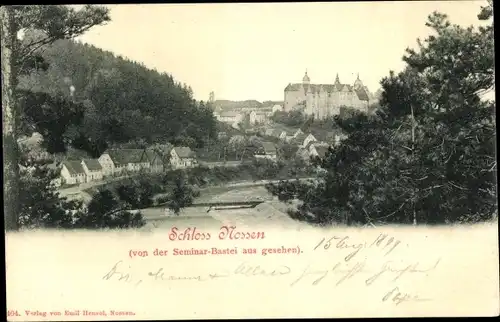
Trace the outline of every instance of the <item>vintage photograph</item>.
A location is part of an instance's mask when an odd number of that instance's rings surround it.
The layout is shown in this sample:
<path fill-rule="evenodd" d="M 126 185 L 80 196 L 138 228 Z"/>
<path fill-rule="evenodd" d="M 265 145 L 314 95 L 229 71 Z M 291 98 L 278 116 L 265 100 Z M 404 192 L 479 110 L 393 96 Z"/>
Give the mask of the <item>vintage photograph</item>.
<path fill-rule="evenodd" d="M 491 1 L 409 2 L 312 4 L 331 11 L 334 16 L 315 19 L 313 14 L 297 10 L 300 3 L 282 3 L 284 22 L 278 23 L 265 4 L 206 4 L 82 6 L 3 6 L 2 11 L 2 99 L 4 154 L 5 223 L 7 229 L 58 228 L 70 229 L 139 228 L 188 216 L 204 221 L 237 220 L 238 212 L 255 221 L 305 221 L 315 225 L 453 224 L 490 220 L 497 214 L 496 187 L 493 12 Z M 379 23 L 378 17 L 399 11 L 415 12 L 414 17 L 404 17 L 407 30 Z M 403 21 L 401 16 L 394 15 L 394 26 Z M 252 25 L 261 16 L 260 26 Z M 244 21 L 237 20 L 247 10 Z"/>
<path fill-rule="evenodd" d="M 344 227 L 366 231 L 392 226 L 413 229 L 420 227 L 456 227 L 496 222 L 498 214 L 497 189 L 495 68 L 492 0 L 484 1 L 377 1 L 250 3 L 71 5 L 7 5 L 1 7 L 1 79 L 2 93 L 4 214 L 6 234 L 54 230 L 64 233 L 118 231 L 146 234 L 164 232 L 165 238 L 209 240 L 212 228 L 220 240 L 261 240 L 270 228 L 283 232 Z M 187 255 L 227 255 L 237 251 L 197 246 Z M 302 244 L 289 248 L 285 245 L 256 252 L 264 256 L 275 253 L 301 254 Z M 35 316 L 33 309 L 9 307 L 10 316 Z M 116 280 L 117 267 L 106 262 L 101 275 Z M 382 300 L 403 298 L 394 287 Z M 130 250 L 130 258 L 149 254 L 140 250 Z M 340 239 L 340 248 L 350 248 L 348 239 Z M 69 312 L 93 311 L 90 305 Z M 327 248 L 318 235 L 317 247 Z M 189 267 L 204 266 L 191 261 Z"/>

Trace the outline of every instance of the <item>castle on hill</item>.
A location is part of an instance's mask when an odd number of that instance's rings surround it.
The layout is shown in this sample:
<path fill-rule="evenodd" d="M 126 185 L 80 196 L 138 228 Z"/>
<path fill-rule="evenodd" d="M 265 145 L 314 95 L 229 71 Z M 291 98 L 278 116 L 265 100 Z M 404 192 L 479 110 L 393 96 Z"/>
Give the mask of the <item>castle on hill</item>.
<path fill-rule="evenodd" d="M 345 84 L 341 83 L 337 74 L 334 84 L 311 84 L 310 79 L 306 72 L 301 83 L 288 84 L 284 91 L 284 111 L 290 111 L 301 107 L 306 115 L 313 115 L 318 119 L 323 119 L 333 115 L 338 115 L 342 106 L 356 109 L 364 112 L 368 112 L 368 107 L 376 102 L 376 98 L 361 81 L 358 74 L 357 78 L 353 85 Z"/>

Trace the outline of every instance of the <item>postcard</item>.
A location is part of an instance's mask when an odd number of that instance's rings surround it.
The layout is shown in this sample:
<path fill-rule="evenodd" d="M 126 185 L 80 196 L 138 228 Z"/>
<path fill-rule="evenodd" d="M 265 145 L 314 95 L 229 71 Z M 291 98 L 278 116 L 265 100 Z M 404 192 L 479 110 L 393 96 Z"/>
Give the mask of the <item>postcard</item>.
<path fill-rule="evenodd" d="M 493 14 L 493 1 L 348 1 L 340 2 L 72 5 L 17 5 L 0 7 L 6 263 L 7 321 L 75 321 L 291 318 L 340 318 L 498 316 L 500 308 Z"/>

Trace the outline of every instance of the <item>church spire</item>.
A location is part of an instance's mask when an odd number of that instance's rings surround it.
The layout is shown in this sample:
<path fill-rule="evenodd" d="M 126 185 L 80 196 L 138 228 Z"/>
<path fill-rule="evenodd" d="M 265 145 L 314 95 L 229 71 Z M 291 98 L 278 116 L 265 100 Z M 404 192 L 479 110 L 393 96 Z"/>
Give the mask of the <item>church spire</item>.
<path fill-rule="evenodd" d="M 359 75 L 359 71 L 357 74 L 357 80 L 360 80 Z"/>
<path fill-rule="evenodd" d="M 340 84 L 338 73 L 337 72 L 335 82 L 336 84 Z"/>

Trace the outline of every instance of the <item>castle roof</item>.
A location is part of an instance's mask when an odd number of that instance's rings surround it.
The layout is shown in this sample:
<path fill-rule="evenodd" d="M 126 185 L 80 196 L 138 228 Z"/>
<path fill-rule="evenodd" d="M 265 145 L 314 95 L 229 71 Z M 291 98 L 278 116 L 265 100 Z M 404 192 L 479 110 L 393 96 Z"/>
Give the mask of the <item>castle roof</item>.
<path fill-rule="evenodd" d="M 359 88 L 355 90 L 355 91 L 357 95 L 360 100 L 367 101 L 369 100 L 369 96 L 365 88 Z"/>
<path fill-rule="evenodd" d="M 354 86 L 356 87 L 360 86 L 358 87 L 363 87 L 363 84 L 359 77 L 359 74 L 357 74 L 357 78 L 355 82 L 354 81 Z"/>
<path fill-rule="evenodd" d="M 304 82 L 309 82 L 310 80 L 309 76 L 307 75 L 307 71 L 306 71 L 304 76 L 303 79 Z"/>
<path fill-rule="evenodd" d="M 364 87 L 357 90 L 352 85 L 346 84 L 339 84 L 341 83 L 333 84 L 311 84 L 291 83 L 285 88 L 285 92 L 294 92 L 302 90 L 307 93 L 308 92 L 316 93 L 325 92 L 330 93 L 342 91 L 351 92 L 355 92 L 360 100 L 365 100 L 365 101 L 369 99 L 368 93 Z"/>

